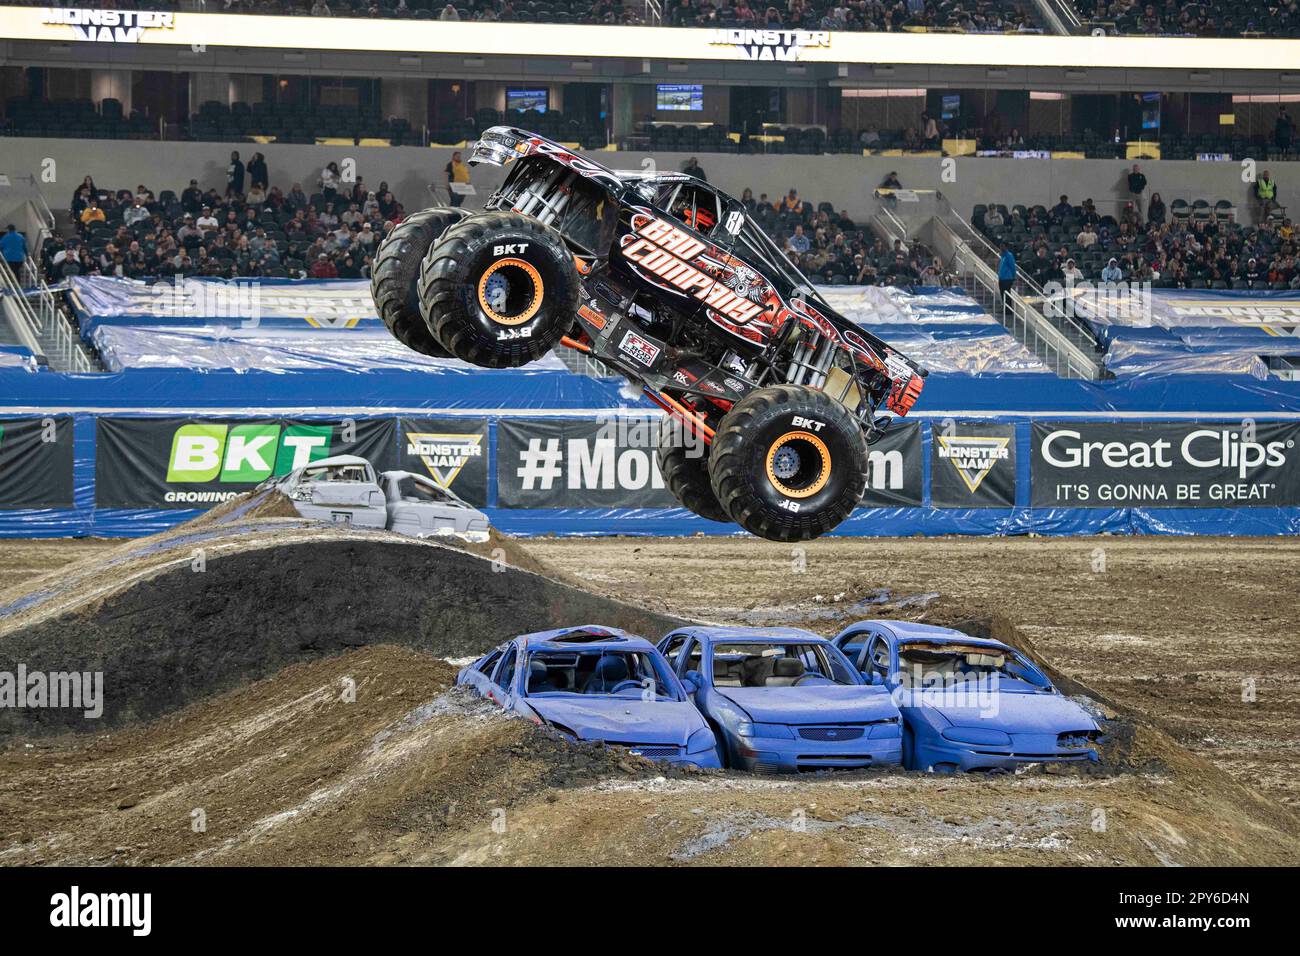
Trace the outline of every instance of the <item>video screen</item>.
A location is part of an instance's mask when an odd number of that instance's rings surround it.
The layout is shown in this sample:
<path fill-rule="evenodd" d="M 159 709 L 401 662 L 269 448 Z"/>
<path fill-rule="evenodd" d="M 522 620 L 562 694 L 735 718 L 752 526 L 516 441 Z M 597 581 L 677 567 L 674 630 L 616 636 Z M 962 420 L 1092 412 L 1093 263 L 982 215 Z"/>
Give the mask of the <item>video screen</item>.
<path fill-rule="evenodd" d="M 703 111 L 703 86 L 699 84 L 656 84 L 656 110 L 693 111 Z"/>
<path fill-rule="evenodd" d="M 1141 123 L 1143 130 L 1159 130 L 1161 123 L 1161 93 L 1144 93 L 1141 98 Z"/>
<path fill-rule="evenodd" d="M 956 119 L 960 116 L 961 108 L 961 94 L 946 94 L 942 96 L 941 105 L 941 118 L 945 121 L 950 121 Z"/>
<path fill-rule="evenodd" d="M 518 110 L 520 111 L 533 110 L 540 112 L 547 112 L 550 92 L 546 89 L 506 89 L 506 111 Z"/>

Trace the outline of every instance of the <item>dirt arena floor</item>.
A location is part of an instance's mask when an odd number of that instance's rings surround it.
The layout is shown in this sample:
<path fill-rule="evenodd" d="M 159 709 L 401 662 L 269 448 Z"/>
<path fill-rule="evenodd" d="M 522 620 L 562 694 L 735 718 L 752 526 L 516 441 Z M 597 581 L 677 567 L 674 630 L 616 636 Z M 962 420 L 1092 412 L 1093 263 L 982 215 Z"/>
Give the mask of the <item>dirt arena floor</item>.
<path fill-rule="evenodd" d="M 800 864 L 1295 865 L 1300 859 L 1300 648 L 1295 575 L 1300 543 L 1282 539 L 827 539 L 796 548 L 739 538 L 543 540 L 522 545 L 533 565 L 602 595 L 663 614 L 725 623 L 798 624 L 828 635 L 855 619 L 889 616 L 986 628 L 1019 641 L 1052 665 L 1066 691 L 1092 694 L 1117 720 L 1104 771 L 1036 770 L 1004 777 L 950 777 L 887 771 L 776 779 L 729 773 L 672 771 L 625 755 L 565 745 L 449 686 L 455 667 L 420 647 L 393 646 L 378 632 L 375 644 L 301 661 L 152 719 L 102 733 L 0 740 L 0 865 L 213 863 Z M 121 541 L 0 542 L 0 595 L 9 596 L 120 551 Z M 86 617 L 59 617 L 73 633 L 115 613 L 111 597 Z"/>

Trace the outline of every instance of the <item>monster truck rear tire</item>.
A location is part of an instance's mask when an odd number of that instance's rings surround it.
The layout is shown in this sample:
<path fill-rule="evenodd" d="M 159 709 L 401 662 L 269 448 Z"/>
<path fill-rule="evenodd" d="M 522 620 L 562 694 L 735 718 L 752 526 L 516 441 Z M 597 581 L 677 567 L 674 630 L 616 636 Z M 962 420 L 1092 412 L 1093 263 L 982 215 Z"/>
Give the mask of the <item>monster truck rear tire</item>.
<path fill-rule="evenodd" d="M 664 428 L 661 424 L 659 440 L 656 450 L 656 459 L 661 474 L 668 489 L 681 505 L 700 517 L 719 522 L 730 522 L 731 518 L 719 503 L 714 493 L 708 471 L 708 450 L 701 440 L 693 455 L 691 446 L 682 440 L 684 426 Z M 670 420 L 665 417 L 663 424 L 669 424 Z"/>
<path fill-rule="evenodd" d="M 718 425 L 708 463 L 714 493 L 731 518 L 751 533 L 769 540 L 789 542 L 813 538 L 832 530 L 856 508 L 865 489 L 867 445 L 858 422 L 848 410 L 822 392 L 799 386 L 783 385 L 759 389 L 735 404 Z"/>
<path fill-rule="evenodd" d="M 433 357 L 447 357 L 451 354 L 439 344 L 424 321 L 419 306 L 418 280 L 422 263 L 429 249 L 447 227 L 467 216 L 465 211 L 447 207 L 432 207 L 409 216 L 391 230 L 379 247 L 373 260 L 371 292 L 377 311 L 392 335 L 409 348 Z"/>
<path fill-rule="evenodd" d="M 475 365 L 490 367 L 517 367 L 545 356 L 573 326 L 579 302 L 579 280 L 574 260 L 558 232 L 532 218 L 512 212 L 489 212 L 472 216 L 449 228 L 427 254 L 421 270 L 419 290 L 421 310 L 430 331 L 451 354 Z"/>

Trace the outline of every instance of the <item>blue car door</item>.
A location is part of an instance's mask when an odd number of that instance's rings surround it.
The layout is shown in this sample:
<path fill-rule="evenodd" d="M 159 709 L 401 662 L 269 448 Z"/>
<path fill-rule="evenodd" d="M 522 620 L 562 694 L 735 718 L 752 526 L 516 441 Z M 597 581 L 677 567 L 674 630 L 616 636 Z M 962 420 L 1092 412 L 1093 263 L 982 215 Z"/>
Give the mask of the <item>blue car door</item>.
<path fill-rule="evenodd" d="M 670 667 L 680 678 L 681 674 L 678 668 L 679 657 L 690 635 L 678 633 L 669 635 L 659 642 L 657 649 L 668 662 Z"/>
<path fill-rule="evenodd" d="M 517 646 L 512 644 L 501 660 L 486 691 L 485 696 L 507 709 L 512 709 L 514 705 L 514 685 L 519 655 Z"/>
<path fill-rule="evenodd" d="M 486 696 L 489 689 L 492 685 L 492 676 L 502 656 L 502 650 L 498 648 L 484 657 L 465 671 L 464 678 L 464 683 L 473 688 L 481 695 Z"/>

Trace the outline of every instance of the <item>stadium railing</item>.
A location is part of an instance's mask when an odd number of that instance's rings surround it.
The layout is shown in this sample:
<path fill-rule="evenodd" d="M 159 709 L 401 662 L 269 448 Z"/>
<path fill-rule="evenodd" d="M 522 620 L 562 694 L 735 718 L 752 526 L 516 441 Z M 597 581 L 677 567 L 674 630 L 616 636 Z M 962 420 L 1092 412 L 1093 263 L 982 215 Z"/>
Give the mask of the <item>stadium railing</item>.
<path fill-rule="evenodd" d="M 4 261 L 0 259 L 0 288 L 5 316 L 19 341 L 34 353 L 45 356 L 55 371 L 89 372 L 97 369 L 82 347 L 77 333 L 59 307 L 54 293 L 45 283 L 30 257 L 24 264 L 23 272 L 37 281 L 27 288 Z"/>
<path fill-rule="evenodd" d="M 1048 317 L 1037 304 L 1047 300 L 1044 290 L 1028 275 L 1017 266 L 1018 280 L 1029 293 L 1028 297 L 1014 290 L 1003 297 L 1000 292 L 996 267 L 998 252 L 951 208 L 951 204 L 940 194 L 933 222 L 935 246 L 950 260 L 952 270 L 979 287 L 980 297 L 989 310 L 1018 340 L 1062 377 L 1096 380 L 1105 376 L 1098 354 L 1096 339 L 1092 332 L 1071 316 Z"/>

